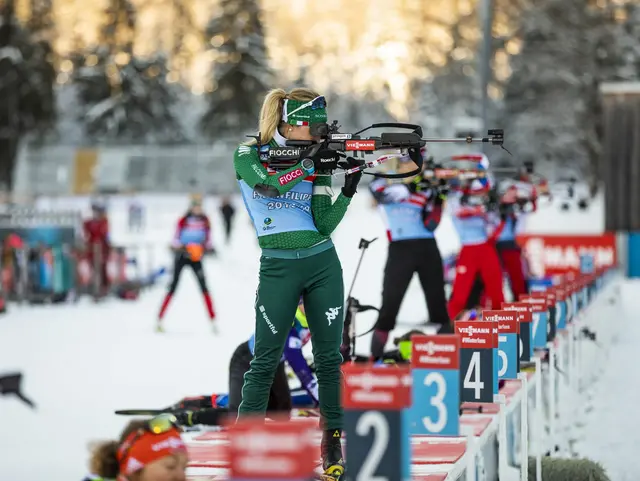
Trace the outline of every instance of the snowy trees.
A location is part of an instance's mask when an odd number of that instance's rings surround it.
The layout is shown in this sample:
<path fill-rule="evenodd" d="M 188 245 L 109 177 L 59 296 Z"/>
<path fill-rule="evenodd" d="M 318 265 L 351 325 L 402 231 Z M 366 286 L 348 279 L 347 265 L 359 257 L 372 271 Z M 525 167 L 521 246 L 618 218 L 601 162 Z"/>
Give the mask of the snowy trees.
<path fill-rule="evenodd" d="M 77 87 L 77 95 L 81 105 L 81 113 L 80 120 L 88 136 L 97 140 L 115 140 L 144 143 L 150 141 L 165 143 L 175 142 L 183 139 L 183 133 L 173 109 L 178 97 L 173 87 L 167 80 L 167 72 L 166 58 L 160 55 L 151 58 L 125 57 L 112 56 L 104 49 L 98 48 L 82 58 L 83 63 L 74 70 L 73 80 Z"/>
<path fill-rule="evenodd" d="M 206 96 L 207 110 L 201 120 L 201 129 L 208 137 L 213 138 L 230 133 L 236 135 L 255 130 L 260 107 L 265 93 L 271 86 L 271 73 L 268 66 L 261 14 L 257 0 L 222 0 L 216 12 L 222 12 L 212 19 L 207 26 L 205 34 L 213 62 L 213 67 Z"/>
<path fill-rule="evenodd" d="M 509 126 L 508 134 L 509 144 L 513 143 L 514 153 L 519 161 L 536 161 L 537 169 L 549 172 L 550 163 L 555 163 L 561 172 L 575 169 L 574 173 L 584 175 L 597 152 L 597 139 L 595 133 L 596 118 L 592 102 L 597 93 L 597 69 L 595 61 L 593 31 L 597 30 L 596 19 L 583 0 L 543 0 L 521 15 L 522 50 L 511 62 L 513 73 L 506 87 L 504 124 Z"/>
<path fill-rule="evenodd" d="M 0 9 L 0 181 L 2 187 L 12 188 L 13 171 L 18 143 L 26 133 L 44 130 L 52 126 L 55 119 L 55 101 L 53 87 L 55 72 L 51 63 L 52 54 L 49 44 L 44 41 L 35 41 L 29 32 L 20 25 L 16 19 L 13 1 L 6 1 Z"/>
<path fill-rule="evenodd" d="M 518 160 L 537 160 L 537 168 L 549 174 L 582 176 L 594 173 L 600 153 L 600 99 L 598 91 L 599 83 L 612 80 L 637 80 L 640 75 L 640 7 L 630 2 L 623 7 L 593 6 L 583 0 L 539 0 L 519 16 L 522 50 L 511 59 L 512 74 L 506 85 L 504 104 L 504 124 L 509 126 L 506 136 Z"/>
<path fill-rule="evenodd" d="M 619 62 L 611 80 L 639 81 L 640 77 L 640 4 L 636 3 L 629 3 L 624 9 L 624 20 L 615 26 L 615 30 L 617 42 Z"/>
<path fill-rule="evenodd" d="M 167 80 L 167 58 L 159 54 L 145 59 L 133 54 L 133 42 L 136 23 L 136 14 L 133 5 L 127 0 L 110 0 L 105 12 L 105 21 L 100 33 L 100 46 L 74 57 L 75 66 L 72 79 L 77 89 L 77 95 L 80 105 L 80 121 L 88 136 L 97 140 L 116 140 L 132 142 L 146 142 L 151 141 L 163 143 L 182 140 L 184 135 L 174 112 L 177 96 L 175 89 Z"/>
<path fill-rule="evenodd" d="M 417 122 L 422 124 L 428 136 L 448 136 L 471 133 L 464 129 L 474 119 L 478 119 L 480 112 L 480 86 L 477 77 L 477 58 L 478 40 L 480 35 L 478 16 L 474 8 L 457 12 L 451 22 L 436 22 L 436 19 L 424 18 L 423 23 L 433 22 L 433 28 L 440 29 L 442 33 L 449 41 L 443 43 L 435 52 L 432 45 L 430 54 L 424 55 L 423 64 L 429 72 L 428 78 L 414 80 L 414 115 Z M 465 146 L 457 144 L 433 144 L 429 147 L 437 158 L 464 150 Z"/>

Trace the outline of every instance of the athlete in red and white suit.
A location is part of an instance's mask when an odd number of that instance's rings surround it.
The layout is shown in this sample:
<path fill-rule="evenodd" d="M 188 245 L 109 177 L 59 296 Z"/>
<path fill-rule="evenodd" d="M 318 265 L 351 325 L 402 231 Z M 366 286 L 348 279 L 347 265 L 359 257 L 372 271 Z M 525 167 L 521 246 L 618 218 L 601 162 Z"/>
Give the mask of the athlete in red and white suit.
<path fill-rule="evenodd" d="M 527 213 L 535 212 L 537 196 L 535 187 L 527 182 L 515 181 L 505 188 L 500 200 L 499 211 L 494 218 L 493 232 L 490 237 L 494 242 L 505 273 L 509 280 L 513 299 L 518 300 L 520 295 L 527 292 L 526 280 L 523 267 L 524 262 L 521 249 L 517 242 L 517 236 Z"/>
<path fill-rule="evenodd" d="M 460 312 L 465 309 L 467 302 L 477 276 L 481 278 L 485 287 L 488 308 L 499 309 L 504 299 L 502 287 L 502 271 L 499 258 L 494 245 L 490 240 L 488 231 L 489 227 L 489 220 L 486 204 L 487 196 L 490 186 L 489 179 L 473 181 L 470 186 L 450 196 L 447 207 L 452 217 L 453 223 L 459 235 L 461 246 L 456 265 L 456 274 L 448 307 L 450 319 L 455 319 Z M 482 164 L 488 165 L 488 160 L 484 156 Z"/>

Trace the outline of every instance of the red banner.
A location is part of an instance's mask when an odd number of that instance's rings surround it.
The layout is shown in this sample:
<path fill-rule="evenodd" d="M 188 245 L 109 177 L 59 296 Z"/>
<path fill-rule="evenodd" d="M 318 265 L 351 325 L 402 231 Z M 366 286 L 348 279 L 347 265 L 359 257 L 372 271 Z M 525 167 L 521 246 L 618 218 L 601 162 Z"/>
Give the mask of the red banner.
<path fill-rule="evenodd" d="M 237 423 L 231 423 L 228 427 L 229 444 L 227 452 L 230 478 L 234 479 L 271 480 L 275 479 L 284 480 L 292 480 L 309 479 L 313 474 L 315 466 L 315 445 L 312 434 L 317 430 L 317 423 L 310 421 L 292 422 L 288 421 L 266 422 L 250 418 Z"/>
<path fill-rule="evenodd" d="M 409 407 L 411 403 L 411 392 L 412 380 L 409 367 L 397 365 L 396 367 L 376 366 L 365 364 L 345 364 L 342 369 L 344 377 L 344 385 L 342 393 L 343 407 L 347 409 L 381 409 L 396 410 Z"/>
<path fill-rule="evenodd" d="M 522 248 L 527 261 L 530 277 L 543 277 L 564 274 L 571 272 L 580 273 L 580 254 L 592 254 L 596 269 L 615 266 L 617 262 L 616 241 L 615 234 L 607 233 L 599 235 L 548 235 L 526 234 L 518 236 L 518 242 Z"/>

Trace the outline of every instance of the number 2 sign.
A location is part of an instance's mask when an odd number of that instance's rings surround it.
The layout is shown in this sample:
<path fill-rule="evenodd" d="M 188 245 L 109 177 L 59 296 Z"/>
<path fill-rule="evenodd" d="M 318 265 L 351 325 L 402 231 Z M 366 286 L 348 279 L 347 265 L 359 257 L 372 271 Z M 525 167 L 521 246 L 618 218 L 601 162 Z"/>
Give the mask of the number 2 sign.
<path fill-rule="evenodd" d="M 349 441 L 346 447 L 346 457 L 349 461 L 349 470 L 346 474 L 346 481 L 410 479 L 410 436 L 403 420 L 403 410 L 410 406 L 411 394 L 411 375 L 408 366 L 399 366 L 395 368 L 358 364 L 350 364 L 343 367 L 344 380 L 343 405 L 345 410 L 344 423 L 345 433 Z"/>
<path fill-rule="evenodd" d="M 410 434 L 415 435 L 428 435 L 459 436 L 459 417 L 460 395 L 459 388 L 460 370 L 460 338 L 456 335 L 416 335 L 411 337 L 412 345 L 411 365 L 412 369 L 412 405 L 406 413 Z"/>
<path fill-rule="evenodd" d="M 481 402 L 492 403 L 494 392 L 494 350 L 497 346 L 497 338 L 493 331 L 493 323 L 482 321 L 456 321 L 455 326 L 455 332 L 461 336 L 461 342 L 460 373 L 461 377 L 460 390 L 462 402 Z"/>

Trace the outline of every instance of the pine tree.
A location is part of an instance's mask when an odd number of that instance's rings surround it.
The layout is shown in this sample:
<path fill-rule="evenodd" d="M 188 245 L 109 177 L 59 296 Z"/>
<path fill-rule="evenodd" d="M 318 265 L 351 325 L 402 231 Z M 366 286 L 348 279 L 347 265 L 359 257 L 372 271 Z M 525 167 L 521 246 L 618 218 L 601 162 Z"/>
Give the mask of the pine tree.
<path fill-rule="evenodd" d="M 444 64 L 426 60 L 425 68 L 430 74 L 427 79 L 414 80 L 414 114 L 423 126 L 426 136 L 453 136 L 456 132 L 456 125 L 462 121 L 479 116 L 480 98 L 480 91 L 477 70 L 477 59 L 475 53 L 478 49 L 479 25 L 476 11 L 472 10 L 464 15 L 460 14 L 455 22 L 448 24 L 442 22 L 439 27 L 448 31 L 451 41 L 447 49 L 431 56 L 444 58 Z M 460 151 L 462 147 L 458 144 L 434 144 L 430 147 L 437 158 Z"/>
<path fill-rule="evenodd" d="M 0 182 L 4 188 L 11 188 L 13 183 L 13 173 L 19 141 L 23 139 L 24 135 L 31 132 L 44 132 L 53 126 L 56 117 L 53 85 L 55 81 L 55 72 L 51 62 L 52 53 L 49 44 L 43 40 L 36 41 L 28 30 L 20 25 L 15 16 L 14 0 L 6 0 L 0 10 Z"/>
<path fill-rule="evenodd" d="M 636 3 L 628 3 L 625 8 L 625 20 L 620 24 L 616 30 L 617 38 L 617 45 L 619 49 L 619 56 L 620 62 L 615 74 L 620 80 L 633 81 L 640 79 L 640 5 Z"/>
<path fill-rule="evenodd" d="M 506 86 L 504 125 L 509 127 L 505 133 L 510 147 L 519 161 L 536 161 L 536 169 L 547 174 L 553 174 L 557 165 L 560 175 L 586 175 L 598 154 L 598 144 L 596 132 L 597 113 L 593 107 L 597 92 L 597 65 L 595 59 L 595 43 L 592 33 L 598 26 L 597 20 L 583 0 L 543 0 L 521 14 L 522 50 L 511 62 L 513 73 Z"/>
<path fill-rule="evenodd" d="M 52 0 L 29 0 L 30 12 L 29 18 L 27 24 L 27 28 L 32 34 L 46 36 L 50 35 L 55 27 L 52 12 Z"/>
<path fill-rule="evenodd" d="M 206 27 L 206 42 L 214 53 L 213 69 L 206 98 L 207 110 L 201 120 L 200 126 L 203 133 L 211 138 L 227 134 L 241 135 L 255 129 L 259 112 L 264 95 L 271 86 L 272 73 L 268 66 L 261 13 L 257 0 L 221 0 L 219 8 L 220 15 L 212 19 Z"/>
<path fill-rule="evenodd" d="M 135 30 L 135 8 L 126 0 L 112 0 L 105 11 L 106 21 L 101 30 L 101 46 L 80 55 L 75 55 L 73 60 L 75 65 L 72 80 L 76 88 L 79 102 L 81 106 L 79 119 L 89 137 L 98 140 L 116 140 L 134 142 L 176 142 L 184 139 L 184 134 L 174 110 L 177 100 L 177 89 L 167 79 L 168 70 L 166 57 L 159 55 L 149 58 L 141 58 L 133 55 L 133 42 Z"/>

